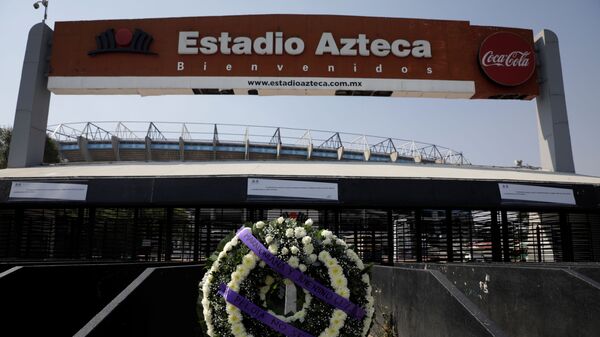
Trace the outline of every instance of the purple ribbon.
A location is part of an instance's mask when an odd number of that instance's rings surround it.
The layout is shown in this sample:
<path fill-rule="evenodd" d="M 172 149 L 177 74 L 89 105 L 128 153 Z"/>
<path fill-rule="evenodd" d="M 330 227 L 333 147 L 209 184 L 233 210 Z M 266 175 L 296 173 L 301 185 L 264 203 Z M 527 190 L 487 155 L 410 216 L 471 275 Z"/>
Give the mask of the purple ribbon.
<path fill-rule="evenodd" d="M 347 313 L 349 316 L 358 320 L 362 320 L 366 314 L 365 310 L 321 284 L 309 276 L 294 268 L 287 263 L 269 252 L 260 241 L 255 238 L 248 227 L 242 227 L 237 233 L 240 240 L 251 250 L 275 271 L 282 276 L 291 280 L 298 285 L 308 291 L 316 297 L 329 304 Z"/>
<path fill-rule="evenodd" d="M 219 285 L 219 293 L 224 297 L 226 301 L 232 304 L 251 317 L 265 324 L 285 336 L 300 337 L 313 337 L 313 336 L 281 320 L 262 309 L 238 293 L 232 290 L 224 284 Z"/>

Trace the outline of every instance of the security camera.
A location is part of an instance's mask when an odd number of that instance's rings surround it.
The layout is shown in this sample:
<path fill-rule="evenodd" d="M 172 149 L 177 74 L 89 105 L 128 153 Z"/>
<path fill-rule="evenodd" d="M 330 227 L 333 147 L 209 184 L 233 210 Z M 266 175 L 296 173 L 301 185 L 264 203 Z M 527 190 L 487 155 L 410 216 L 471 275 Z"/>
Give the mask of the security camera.
<path fill-rule="evenodd" d="M 34 9 L 38 9 L 40 6 L 40 4 L 44 6 L 45 7 L 49 6 L 48 5 L 48 0 L 39 0 L 41 1 L 36 1 L 33 5 Z"/>

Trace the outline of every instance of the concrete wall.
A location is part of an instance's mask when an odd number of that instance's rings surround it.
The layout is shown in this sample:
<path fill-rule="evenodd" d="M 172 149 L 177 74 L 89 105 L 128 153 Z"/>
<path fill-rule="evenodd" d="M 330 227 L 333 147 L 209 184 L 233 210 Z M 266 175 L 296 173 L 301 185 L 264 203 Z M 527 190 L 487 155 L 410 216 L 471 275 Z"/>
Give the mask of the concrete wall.
<path fill-rule="evenodd" d="M 384 336 L 382 330 L 384 314 L 391 315 L 395 317 L 397 336 L 402 337 L 446 337 L 454 337 L 505 336 L 501 331 L 467 300 L 448 282 L 440 281 L 441 273 L 431 270 L 376 266 L 373 269 L 372 280 L 376 296 L 376 323 L 372 331 L 372 336 Z"/>
<path fill-rule="evenodd" d="M 599 336 L 600 326 L 600 285 L 597 280 L 600 276 L 600 264 L 537 264 L 533 265 L 497 264 L 413 264 L 391 270 L 384 270 L 380 267 L 375 268 L 374 282 L 379 286 L 383 285 L 383 292 L 377 297 L 397 314 L 399 335 L 415 335 L 406 331 L 404 326 L 417 332 L 419 336 L 445 336 L 444 331 L 450 331 L 447 336 L 467 336 L 463 330 L 473 327 L 455 322 L 472 322 L 471 313 L 478 314 L 487 319 L 497 328 L 508 336 L 519 337 L 542 337 Z M 448 283 L 460 294 L 446 300 L 443 292 L 438 289 Z M 466 312 L 451 301 L 473 304 L 477 310 Z M 392 280 L 391 284 L 386 283 L 387 278 Z M 428 273 L 436 278 L 425 277 Z M 439 310 L 447 312 L 446 316 Z"/>

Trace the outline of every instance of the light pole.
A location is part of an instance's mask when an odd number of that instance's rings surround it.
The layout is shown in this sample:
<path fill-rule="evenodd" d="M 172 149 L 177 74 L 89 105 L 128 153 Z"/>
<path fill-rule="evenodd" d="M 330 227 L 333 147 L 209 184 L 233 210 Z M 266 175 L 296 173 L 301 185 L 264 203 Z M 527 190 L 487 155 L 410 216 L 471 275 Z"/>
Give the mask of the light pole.
<path fill-rule="evenodd" d="M 38 9 L 40 7 L 40 3 L 44 8 L 44 18 L 42 22 L 45 23 L 45 21 L 47 18 L 47 12 L 48 8 L 49 0 L 39 0 L 41 1 L 36 1 L 33 5 L 34 9 Z"/>

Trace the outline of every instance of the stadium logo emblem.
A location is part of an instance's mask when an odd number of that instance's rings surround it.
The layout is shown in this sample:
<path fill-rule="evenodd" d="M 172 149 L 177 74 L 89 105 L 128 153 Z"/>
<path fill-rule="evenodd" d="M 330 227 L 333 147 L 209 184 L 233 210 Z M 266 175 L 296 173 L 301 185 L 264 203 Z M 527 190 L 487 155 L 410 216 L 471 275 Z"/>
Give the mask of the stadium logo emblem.
<path fill-rule="evenodd" d="M 481 67 L 484 72 L 492 81 L 505 86 L 516 86 L 524 83 L 530 79 L 534 72 L 535 68 L 535 53 L 531 44 L 521 37 L 513 33 L 503 32 L 497 32 L 487 37 L 483 42 L 479 51 L 479 59 Z"/>
<path fill-rule="evenodd" d="M 149 51 L 151 43 L 153 42 L 153 37 L 147 33 L 137 28 L 132 34 L 131 30 L 124 28 L 118 29 L 115 33 L 115 30 L 111 28 L 100 34 L 96 38 L 97 49 L 89 52 L 88 55 L 92 56 L 105 53 L 132 53 L 154 55 L 158 54 Z"/>

